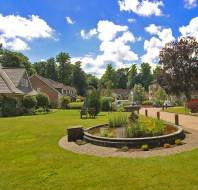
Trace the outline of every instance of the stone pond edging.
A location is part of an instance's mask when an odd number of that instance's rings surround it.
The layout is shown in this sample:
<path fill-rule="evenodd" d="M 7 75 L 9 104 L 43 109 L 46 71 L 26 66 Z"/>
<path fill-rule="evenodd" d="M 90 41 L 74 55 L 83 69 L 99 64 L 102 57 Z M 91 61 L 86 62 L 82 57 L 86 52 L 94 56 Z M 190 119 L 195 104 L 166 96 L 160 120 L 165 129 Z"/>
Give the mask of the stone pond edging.
<path fill-rule="evenodd" d="M 186 133 L 186 138 L 183 140 L 184 144 L 179 146 L 174 146 L 171 148 L 160 148 L 152 149 L 148 151 L 143 151 L 135 149 L 130 149 L 129 151 L 125 152 L 119 151 L 121 150 L 116 148 L 104 147 L 95 145 L 88 143 L 84 145 L 78 145 L 74 142 L 68 142 L 67 140 L 67 136 L 65 136 L 60 139 L 58 143 L 60 147 L 68 151 L 79 154 L 95 156 L 102 157 L 116 157 L 137 158 L 141 158 L 157 156 L 165 156 L 172 155 L 184 152 L 193 150 L 198 148 L 198 130 L 188 129 L 183 128 L 186 132 L 186 129 L 188 133 Z"/>

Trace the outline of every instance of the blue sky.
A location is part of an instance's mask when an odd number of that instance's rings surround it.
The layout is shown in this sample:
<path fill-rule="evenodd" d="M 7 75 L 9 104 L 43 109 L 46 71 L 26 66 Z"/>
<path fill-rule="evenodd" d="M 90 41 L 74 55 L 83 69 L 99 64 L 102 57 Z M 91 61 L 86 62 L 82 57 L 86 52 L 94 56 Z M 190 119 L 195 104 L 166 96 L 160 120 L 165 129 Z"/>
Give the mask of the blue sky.
<path fill-rule="evenodd" d="M 81 60 L 83 69 L 87 72 L 100 76 L 108 63 L 112 63 L 115 68 L 127 67 L 134 63 L 138 64 L 145 60 L 153 66 L 157 63 L 159 50 L 165 43 L 183 36 L 191 35 L 198 39 L 198 13 L 197 0 L 166 0 L 162 1 L 140 0 L 60 0 L 56 1 L 50 0 L 0 0 L 0 42 L 3 43 L 4 47 L 13 50 L 20 51 L 29 57 L 31 61 L 38 61 L 49 58 L 56 55 L 61 51 L 67 52 L 71 55 L 72 61 Z"/>

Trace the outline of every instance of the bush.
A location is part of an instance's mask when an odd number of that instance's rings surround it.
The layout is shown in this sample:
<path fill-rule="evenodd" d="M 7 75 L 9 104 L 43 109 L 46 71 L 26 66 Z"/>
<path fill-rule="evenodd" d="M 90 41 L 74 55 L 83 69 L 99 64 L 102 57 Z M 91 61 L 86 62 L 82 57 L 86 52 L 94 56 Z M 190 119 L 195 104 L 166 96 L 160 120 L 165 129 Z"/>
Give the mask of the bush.
<path fill-rule="evenodd" d="M 175 142 L 176 145 L 182 145 L 183 144 L 181 140 L 180 139 L 176 139 Z"/>
<path fill-rule="evenodd" d="M 36 95 L 37 105 L 37 107 L 42 107 L 43 109 L 47 109 L 49 106 L 49 99 L 48 95 L 47 95 L 43 93 L 40 93 Z"/>
<path fill-rule="evenodd" d="M 6 117 L 10 116 L 14 116 L 17 115 L 17 111 L 16 107 L 17 103 L 16 99 L 12 97 L 8 97 L 4 96 L 3 98 L 2 96 L 1 102 L 2 116 Z"/>
<path fill-rule="evenodd" d="M 194 113 L 198 112 L 198 97 L 197 99 L 193 99 L 187 102 L 187 107 L 192 111 L 190 112 Z"/>
<path fill-rule="evenodd" d="M 31 110 L 29 109 L 34 110 L 37 104 L 37 101 L 35 96 L 29 95 L 27 95 L 23 97 L 23 105 L 26 109 Z"/>
<path fill-rule="evenodd" d="M 146 151 L 150 150 L 149 149 L 149 145 L 147 144 L 145 144 L 141 146 L 141 150 Z"/>
<path fill-rule="evenodd" d="M 128 117 L 126 113 L 113 113 L 109 115 L 109 127 L 126 127 L 128 123 Z"/>
<path fill-rule="evenodd" d="M 152 105 L 154 103 L 150 100 L 146 100 L 142 102 L 142 105 Z"/>
<path fill-rule="evenodd" d="M 84 102 L 72 102 L 68 104 L 68 108 L 71 109 L 82 109 L 84 104 Z"/>
<path fill-rule="evenodd" d="M 102 111 L 111 111 L 112 110 L 112 106 L 113 98 L 111 97 L 103 97 L 101 101 L 101 105 Z"/>
<path fill-rule="evenodd" d="M 126 131 L 127 133 L 127 137 L 131 138 L 134 137 L 142 137 L 157 136 L 162 135 L 164 132 L 164 123 L 160 120 L 155 119 L 151 118 L 143 117 L 145 116 L 140 116 L 137 121 L 136 123 L 131 124 L 131 126 L 128 126 Z"/>
<path fill-rule="evenodd" d="M 153 100 L 153 106 L 156 107 L 162 107 L 163 105 L 163 101 L 157 100 Z"/>
<path fill-rule="evenodd" d="M 85 102 L 85 107 L 87 108 L 91 108 L 95 109 L 96 113 L 96 115 L 100 112 L 101 106 L 101 102 L 100 95 L 99 91 L 95 89 L 91 89 L 89 93 L 86 97 Z"/>
<path fill-rule="evenodd" d="M 171 148 L 172 147 L 171 144 L 165 143 L 164 146 L 164 148 Z"/>
<path fill-rule="evenodd" d="M 63 96 L 61 99 L 61 108 L 63 109 L 67 109 L 68 108 L 68 104 L 72 101 L 71 100 L 69 96 Z"/>

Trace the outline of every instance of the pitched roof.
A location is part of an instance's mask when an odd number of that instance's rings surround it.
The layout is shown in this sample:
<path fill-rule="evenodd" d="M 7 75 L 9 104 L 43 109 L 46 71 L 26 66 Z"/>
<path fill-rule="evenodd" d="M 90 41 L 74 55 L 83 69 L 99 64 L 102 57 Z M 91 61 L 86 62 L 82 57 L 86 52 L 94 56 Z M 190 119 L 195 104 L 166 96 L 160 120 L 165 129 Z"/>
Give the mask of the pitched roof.
<path fill-rule="evenodd" d="M 26 71 L 25 68 L 3 68 L 3 70 L 7 75 L 12 82 L 13 82 L 15 86 L 18 86 L 19 84 L 21 79 Z"/>
<path fill-rule="evenodd" d="M 39 78 L 39 79 L 43 81 L 49 86 L 53 88 L 57 89 L 61 88 L 60 89 L 68 90 L 72 90 L 76 91 L 77 90 L 73 87 L 62 84 L 64 83 L 57 82 L 51 79 L 46 78 L 36 74 L 37 75 L 33 75 L 35 76 Z"/>
<path fill-rule="evenodd" d="M 22 91 L 17 88 L 17 86 L 19 83 L 21 78 L 19 77 L 22 77 L 25 71 L 24 69 L 0 69 L 0 93 L 5 94 L 10 93 L 21 94 L 25 94 Z M 15 76 L 15 72 L 16 70 L 16 74 Z"/>

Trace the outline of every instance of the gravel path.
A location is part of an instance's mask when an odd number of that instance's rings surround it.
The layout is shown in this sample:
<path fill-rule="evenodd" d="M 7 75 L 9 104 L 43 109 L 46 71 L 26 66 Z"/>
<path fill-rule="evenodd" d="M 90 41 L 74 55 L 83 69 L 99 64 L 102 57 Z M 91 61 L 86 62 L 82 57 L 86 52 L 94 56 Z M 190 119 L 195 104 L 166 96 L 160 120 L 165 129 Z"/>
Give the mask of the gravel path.
<path fill-rule="evenodd" d="M 140 114 L 145 114 L 145 109 L 149 110 L 148 111 L 148 116 L 156 118 L 157 116 L 157 112 L 160 112 L 160 118 L 165 121 L 173 123 L 175 122 L 175 113 L 171 113 L 162 111 L 161 108 L 144 108 L 140 110 Z M 198 130 L 198 118 L 197 116 L 193 116 L 181 114 L 179 114 L 179 125 L 180 125 L 188 129 L 191 129 Z"/>
<path fill-rule="evenodd" d="M 71 151 L 75 153 L 81 154 L 92 155 L 102 157 L 129 157 L 133 158 L 140 157 L 144 158 L 145 157 L 160 156 L 164 156 L 171 155 L 183 152 L 192 150 L 198 148 L 198 130 L 188 129 L 187 130 L 190 134 L 186 134 L 186 138 L 183 140 L 184 144 L 180 146 L 175 146 L 171 148 L 163 148 L 153 149 L 149 151 L 134 150 L 130 150 L 127 152 L 121 152 L 119 149 L 106 147 L 98 146 L 91 144 L 88 143 L 84 145 L 77 145 L 76 143 L 67 141 L 67 136 L 61 138 L 59 142 L 59 146 L 66 150 Z"/>

